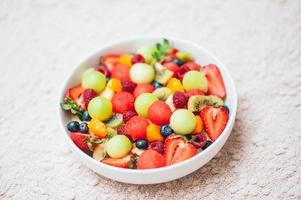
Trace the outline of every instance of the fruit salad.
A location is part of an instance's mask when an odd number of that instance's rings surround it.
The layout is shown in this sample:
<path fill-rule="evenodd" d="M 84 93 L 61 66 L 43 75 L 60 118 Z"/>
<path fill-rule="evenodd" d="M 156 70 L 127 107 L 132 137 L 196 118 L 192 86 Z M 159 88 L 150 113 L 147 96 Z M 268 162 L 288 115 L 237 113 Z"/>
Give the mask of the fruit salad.
<path fill-rule="evenodd" d="M 219 69 L 215 64 L 197 63 L 192 54 L 174 46 L 165 38 L 161 43 L 142 46 L 135 52 L 107 54 L 100 57 L 98 66 L 87 69 L 82 75 L 81 82 L 68 89 L 60 107 L 71 115 L 71 121 L 66 124 L 66 128 L 70 133 L 70 137 L 74 144 L 84 152 L 98 161 L 116 167 L 134 169 L 149 169 L 169 166 L 187 160 L 207 148 L 218 139 L 226 126 L 229 116 L 229 109 L 224 102 L 227 94 L 223 79 Z"/>

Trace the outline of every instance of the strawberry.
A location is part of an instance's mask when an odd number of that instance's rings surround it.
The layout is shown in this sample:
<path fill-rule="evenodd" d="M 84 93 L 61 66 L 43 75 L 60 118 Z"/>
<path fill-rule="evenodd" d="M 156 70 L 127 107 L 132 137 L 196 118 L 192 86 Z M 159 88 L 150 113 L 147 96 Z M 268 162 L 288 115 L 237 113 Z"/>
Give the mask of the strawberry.
<path fill-rule="evenodd" d="M 221 75 L 220 71 L 217 66 L 213 64 L 210 64 L 204 67 L 204 72 L 206 77 L 208 81 L 208 93 L 212 95 L 215 95 L 221 98 L 225 98 L 226 96 L 226 90 L 225 88 L 223 79 Z"/>
<path fill-rule="evenodd" d="M 217 108 L 215 108 L 211 106 L 206 106 L 201 112 L 201 120 L 202 118 L 204 128 L 208 135 L 211 140 L 214 141 L 220 136 L 226 126 L 226 125 L 228 121 L 228 114 L 227 110 L 223 107 Z"/>
<path fill-rule="evenodd" d="M 131 159 L 131 155 L 128 155 L 122 158 L 105 158 L 100 162 L 102 162 L 109 165 L 121 168 L 128 168 L 128 163 L 129 163 Z"/>
<path fill-rule="evenodd" d="M 73 87 L 68 89 L 66 96 L 70 97 L 73 101 L 77 101 L 82 93 L 83 93 L 84 89 L 80 84 L 78 85 L 77 85 Z"/>
<path fill-rule="evenodd" d="M 183 138 L 170 136 L 174 138 L 169 138 L 169 137 L 165 140 L 165 144 L 164 155 L 166 159 L 166 165 L 170 165 L 181 162 L 190 158 L 197 154 L 197 150 L 191 143 L 185 142 Z"/>
<path fill-rule="evenodd" d="M 91 137 L 90 135 L 78 132 L 71 132 L 70 135 L 71 140 L 73 141 L 75 145 L 79 147 L 81 150 L 85 151 L 89 151 L 90 149 L 88 143 L 89 142 Z"/>
<path fill-rule="evenodd" d="M 87 107 L 88 103 L 94 98 L 98 95 L 97 94 L 93 89 L 91 89 L 88 88 L 84 90 L 83 93 L 83 101 L 86 107 Z"/>
<path fill-rule="evenodd" d="M 119 60 L 120 56 L 119 54 L 108 54 L 104 56 L 103 55 L 100 59 L 100 62 L 104 64 L 110 71 L 118 64 L 119 64 Z"/>
<path fill-rule="evenodd" d="M 191 62 L 187 62 L 181 67 L 186 66 L 191 70 L 194 70 L 199 71 L 201 68 L 202 67 L 198 64 L 192 61 Z"/>

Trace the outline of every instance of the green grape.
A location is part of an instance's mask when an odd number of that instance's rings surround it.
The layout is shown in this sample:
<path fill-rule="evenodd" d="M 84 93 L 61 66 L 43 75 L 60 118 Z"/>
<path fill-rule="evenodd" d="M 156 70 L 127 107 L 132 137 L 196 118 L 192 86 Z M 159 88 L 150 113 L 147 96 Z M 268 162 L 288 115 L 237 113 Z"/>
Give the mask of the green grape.
<path fill-rule="evenodd" d="M 124 135 L 115 135 L 117 136 L 113 136 L 109 141 L 105 143 L 105 150 L 110 157 L 115 158 L 121 158 L 125 156 L 130 152 L 132 148 L 132 144 L 128 137 Z"/>
<path fill-rule="evenodd" d="M 137 63 L 132 66 L 130 70 L 130 76 L 132 81 L 136 83 L 150 83 L 154 80 L 155 76 L 155 72 L 153 67 L 147 64 L 143 63 Z"/>
<path fill-rule="evenodd" d="M 184 75 L 182 82 L 183 86 L 186 91 L 193 89 L 199 89 L 203 91 L 203 92 L 207 92 L 208 88 L 208 85 L 207 80 L 203 72 L 193 70 L 188 72 Z"/>
<path fill-rule="evenodd" d="M 88 112 L 91 117 L 94 118 L 98 119 L 102 121 L 109 119 L 112 115 L 112 103 L 104 97 L 99 96 L 94 98 L 89 102 L 88 107 Z"/>
<path fill-rule="evenodd" d="M 98 93 L 102 91 L 105 88 L 106 84 L 106 78 L 104 74 L 93 69 L 89 69 L 85 71 L 82 77 L 82 86 L 85 88 L 90 88 L 94 90 L 94 91 Z"/>
<path fill-rule="evenodd" d="M 146 63 L 149 64 L 151 64 L 154 60 L 153 56 L 152 56 L 155 51 L 157 50 L 155 45 L 145 45 L 138 49 L 137 53 L 141 54 L 144 58 Z"/>
<path fill-rule="evenodd" d="M 196 125 L 196 121 L 195 116 L 190 110 L 184 109 L 178 109 L 172 114 L 170 120 L 170 124 L 171 128 L 175 131 L 176 134 L 182 135 L 186 135 L 192 132 L 194 129 Z"/>
<path fill-rule="evenodd" d="M 147 117 L 147 113 L 149 108 L 154 102 L 158 101 L 158 99 L 154 94 L 148 93 L 144 93 L 140 95 L 139 95 L 135 101 L 135 109 L 138 114 L 146 118 Z"/>

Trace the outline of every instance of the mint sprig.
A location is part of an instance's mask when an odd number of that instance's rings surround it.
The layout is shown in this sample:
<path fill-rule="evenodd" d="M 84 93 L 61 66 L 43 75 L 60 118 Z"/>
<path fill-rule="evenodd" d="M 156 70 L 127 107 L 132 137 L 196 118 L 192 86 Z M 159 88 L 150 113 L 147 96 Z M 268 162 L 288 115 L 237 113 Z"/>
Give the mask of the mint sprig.
<path fill-rule="evenodd" d="M 152 55 L 153 59 L 158 62 L 161 62 L 164 57 L 164 56 L 168 55 L 169 51 L 171 48 L 171 46 L 168 40 L 164 38 L 162 43 L 156 43 L 156 49 Z"/>
<path fill-rule="evenodd" d="M 82 120 L 83 112 L 84 110 L 74 102 L 71 98 L 67 97 L 65 97 L 64 102 L 66 103 L 62 103 L 60 104 L 62 109 L 68 111 L 69 111 L 73 114 L 77 115 L 79 118 L 80 119 Z"/>

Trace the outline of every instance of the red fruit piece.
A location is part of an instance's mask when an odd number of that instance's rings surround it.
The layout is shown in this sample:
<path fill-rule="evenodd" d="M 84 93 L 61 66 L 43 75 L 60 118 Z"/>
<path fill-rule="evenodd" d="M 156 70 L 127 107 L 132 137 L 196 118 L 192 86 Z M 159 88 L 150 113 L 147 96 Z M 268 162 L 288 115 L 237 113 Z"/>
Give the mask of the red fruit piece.
<path fill-rule="evenodd" d="M 141 54 L 135 54 L 132 59 L 132 63 L 134 64 L 139 63 L 144 63 L 145 59 L 144 58 Z"/>
<path fill-rule="evenodd" d="M 68 89 L 66 96 L 70 97 L 73 101 L 77 101 L 82 93 L 83 93 L 84 89 L 81 85 L 78 85 L 74 87 Z"/>
<path fill-rule="evenodd" d="M 134 111 L 134 103 L 135 99 L 133 95 L 127 92 L 120 92 L 118 93 L 117 93 L 113 96 L 112 101 L 113 108 L 113 112 L 117 113 L 121 113 L 122 114 L 126 111 Z"/>
<path fill-rule="evenodd" d="M 122 135 L 126 135 L 125 128 L 125 126 L 123 125 L 119 126 L 117 129 L 117 133 Z"/>
<path fill-rule="evenodd" d="M 173 139 L 167 139 L 165 140 L 165 144 L 164 155 L 166 159 L 166 165 L 170 165 L 181 162 L 188 159 L 192 157 L 197 154 L 197 149 L 190 143 L 186 142 L 181 138 L 177 138 Z"/>
<path fill-rule="evenodd" d="M 92 89 L 85 89 L 83 93 L 83 101 L 85 104 L 86 107 L 90 101 L 97 96 L 97 93 Z"/>
<path fill-rule="evenodd" d="M 134 93 L 135 98 L 137 98 L 140 94 L 145 93 L 152 93 L 154 91 L 154 87 L 150 84 L 146 83 L 140 83 L 142 84 L 138 84 L 135 89 L 133 95 Z"/>
<path fill-rule="evenodd" d="M 189 68 L 187 69 L 199 71 L 201 69 L 201 65 L 200 65 L 196 63 L 191 61 L 192 62 L 187 62 L 181 67 L 186 66 Z"/>
<path fill-rule="evenodd" d="M 114 66 L 112 70 L 111 71 L 111 77 L 114 78 L 120 79 L 122 81 L 126 80 L 127 81 L 131 81 L 130 76 L 129 71 L 130 73 L 130 68 L 127 66 L 122 65 L 118 64 L 119 65 Z"/>
<path fill-rule="evenodd" d="M 163 142 L 159 141 L 155 141 L 150 143 L 149 144 L 148 150 L 149 149 L 151 149 L 156 151 L 160 153 L 161 154 L 165 153 L 164 152 L 164 146 Z"/>
<path fill-rule="evenodd" d="M 129 93 L 133 93 L 137 85 L 137 84 L 131 81 L 129 81 L 125 80 L 121 82 L 122 86 L 122 91 L 129 92 Z"/>
<path fill-rule="evenodd" d="M 119 60 L 120 56 L 119 54 L 109 54 L 105 55 L 100 58 L 100 62 L 104 64 L 109 70 L 112 70 L 115 66 L 119 64 Z"/>
<path fill-rule="evenodd" d="M 175 92 L 173 95 L 173 103 L 176 109 L 177 108 L 185 108 L 187 105 L 188 99 L 185 93 L 183 92 Z"/>
<path fill-rule="evenodd" d="M 132 117 L 137 115 L 137 113 L 133 111 L 125 111 L 123 114 L 123 120 L 125 123 L 131 119 Z"/>
<path fill-rule="evenodd" d="M 217 66 L 213 64 L 210 64 L 204 67 L 204 72 L 206 77 L 208 81 L 208 93 L 212 95 L 215 95 L 221 98 L 225 98 L 226 94 L 226 90 L 225 88 L 223 79 L 221 74 L 220 71 Z"/>
<path fill-rule="evenodd" d="M 101 162 L 115 167 L 124 168 L 128 168 L 128 163 L 129 163 L 131 159 L 131 155 L 128 155 L 122 158 L 104 158 Z"/>
<path fill-rule="evenodd" d="M 169 62 L 165 63 L 162 65 L 171 71 L 173 71 L 175 75 L 180 69 L 180 67 L 176 64 L 172 62 Z"/>
<path fill-rule="evenodd" d="M 163 167 L 166 165 L 166 161 L 164 157 L 161 154 L 154 150 L 149 149 L 149 150 L 144 151 L 140 156 L 137 161 L 137 168 L 140 169 L 150 169 Z"/>
<path fill-rule="evenodd" d="M 165 124 L 169 124 L 170 117 L 172 113 L 170 108 L 164 101 L 160 100 L 161 101 L 157 101 L 150 106 L 148 110 L 148 115 L 149 120 L 155 124 L 160 126 Z"/>
<path fill-rule="evenodd" d="M 228 113 L 226 109 L 222 107 L 218 108 L 215 108 L 211 106 L 207 106 L 202 110 L 200 115 L 203 122 L 203 124 L 204 128 L 208 135 L 211 140 L 214 141 L 218 138 L 225 128 L 228 121 Z"/>
<path fill-rule="evenodd" d="M 174 48 L 170 49 L 170 53 L 169 51 L 170 54 L 175 56 L 178 51 L 178 49 Z"/>
<path fill-rule="evenodd" d="M 133 140 L 144 139 L 146 138 L 146 129 L 148 125 L 149 124 L 147 120 L 141 116 L 133 116 L 125 125 L 125 131 L 126 135 L 130 135 Z"/>
<path fill-rule="evenodd" d="M 199 89 L 193 89 L 189 90 L 187 93 L 186 91 L 186 96 L 188 96 L 188 98 L 195 95 L 204 95 L 204 92 Z"/>
<path fill-rule="evenodd" d="M 97 71 L 101 72 L 102 73 L 107 77 L 110 77 L 110 73 L 111 74 L 109 70 L 106 66 L 102 65 L 100 65 L 97 67 Z"/>
<path fill-rule="evenodd" d="M 191 70 L 186 66 L 184 65 L 185 66 L 181 66 L 179 70 L 176 72 L 175 77 L 176 77 L 181 80 L 182 80 L 184 76 L 186 73 L 187 72 Z"/>
<path fill-rule="evenodd" d="M 75 143 L 74 144 L 82 150 L 84 151 L 88 151 L 89 149 L 87 142 L 89 137 L 91 137 L 90 135 L 78 132 L 71 132 L 70 135 L 71 140 Z"/>

